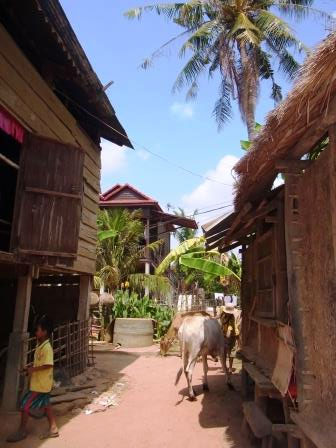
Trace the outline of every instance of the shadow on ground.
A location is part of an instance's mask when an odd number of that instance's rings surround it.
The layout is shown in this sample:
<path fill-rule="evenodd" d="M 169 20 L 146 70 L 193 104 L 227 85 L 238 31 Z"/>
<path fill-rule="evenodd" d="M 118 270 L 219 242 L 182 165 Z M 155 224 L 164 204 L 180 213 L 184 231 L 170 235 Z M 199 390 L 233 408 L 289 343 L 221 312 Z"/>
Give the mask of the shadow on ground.
<path fill-rule="evenodd" d="M 232 375 L 232 382 L 234 389 L 230 389 L 226 383 L 226 378 L 219 367 L 214 365 L 209 368 L 208 379 L 209 391 L 204 393 L 202 384 L 198 384 L 195 380 L 194 388 L 198 402 L 201 401 L 202 408 L 199 414 L 199 423 L 202 428 L 223 428 L 223 446 L 229 446 L 232 448 L 252 448 L 251 442 L 242 434 L 241 427 L 243 417 L 242 410 L 242 400 L 240 394 L 240 372 L 236 373 Z M 188 392 L 187 388 L 183 388 L 180 392 L 181 398 L 177 405 L 188 399 Z"/>
<path fill-rule="evenodd" d="M 10 447 L 27 448 L 37 448 L 45 446 L 49 442 L 46 440 L 40 440 L 39 436 L 47 431 L 48 426 L 46 418 L 39 420 L 30 419 L 28 425 L 29 435 L 25 440 L 15 444 L 5 442 L 8 435 L 16 430 L 20 420 L 20 416 L 18 412 L 14 413 L 6 413 L 0 412 L 0 448 Z M 124 351 L 106 352 L 100 351 L 95 354 L 95 360 L 96 368 L 101 372 L 103 377 L 108 381 L 106 384 L 107 388 L 111 388 L 115 384 L 123 380 L 125 376 L 122 372 L 127 366 L 136 361 L 140 354 L 123 352 Z M 62 427 L 79 415 L 68 413 L 67 415 L 56 418 L 60 431 Z"/>

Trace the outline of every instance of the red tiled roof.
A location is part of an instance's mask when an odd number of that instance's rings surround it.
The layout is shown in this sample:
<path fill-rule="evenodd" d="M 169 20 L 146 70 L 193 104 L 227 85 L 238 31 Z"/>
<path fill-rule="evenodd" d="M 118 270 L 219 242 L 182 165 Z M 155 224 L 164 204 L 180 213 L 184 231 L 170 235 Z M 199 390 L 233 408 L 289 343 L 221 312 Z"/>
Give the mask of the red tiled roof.
<path fill-rule="evenodd" d="M 117 184 L 102 194 L 101 193 L 99 205 L 104 208 L 115 207 L 147 208 L 151 208 L 153 212 L 151 215 L 154 220 L 158 222 L 163 222 L 170 226 L 172 231 L 174 230 L 174 225 L 197 229 L 197 225 L 195 220 L 170 214 L 163 211 L 158 202 L 141 192 L 131 185 L 127 184 L 122 185 Z"/>

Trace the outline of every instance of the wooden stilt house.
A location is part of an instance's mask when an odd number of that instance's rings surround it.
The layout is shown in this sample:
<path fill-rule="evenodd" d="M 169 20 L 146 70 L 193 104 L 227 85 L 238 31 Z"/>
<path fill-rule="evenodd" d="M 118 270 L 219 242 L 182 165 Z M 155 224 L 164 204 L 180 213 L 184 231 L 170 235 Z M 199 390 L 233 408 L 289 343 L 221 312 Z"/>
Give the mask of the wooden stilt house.
<path fill-rule="evenodd" d="M 56 326 L 64 324 L 60 331 L 55 358 L 59 365 L 68 369 L 70 374 L 78 373 L 86 367 L 88 300 L 91 278 L 95 270 L 96 236 L 96 215 L 98 208 L 100 185 L 100 137 L 106 138 L 118 145 L 132 146 L 120 124 L 100 82 L 92 68 L 63 11 L 58 0 L 0 0 L 0 7 L 0 374 L 4 407 L 11 409 L 15 408 L 19 387 L 19 369 L 25 364 L 32 321 L 35 315 L 47 313 L 53 317 Z"/>
<path fill-rule="evenodd" d="M 139 272 L 144 272 L 148 274 L 153 274 L 155 269 L 168 254 L 170 251 L 170 243 L 171 233 L 175 232 L 178 228 L 184 227 L 192 229 L 197 229 L 197 224 L 194 219 L 175 215 L 164 212 L 158 202 L 135 188 L 134 186 L 127 184 L 121 185 L 117 184 L 105 192 L 101 194 L 99 205 L 101 209 L 126 209 L 130 211 L 138 210 L 141 211 L 142 219 L 145 228 L 144 237 L 139 245 L 146 245 L 162 239 L 163 243 L 158 252 L 154 254 L 149 253 L 140 261 Z"/>
<path fill-rule="evenodd" d="M 243 391 L 245 395 L 244 412 L 246 420 L 265 445 L 273 439 L 287 444 L 280 446 L 330 448 L 335 447 L 336 399 L 335 372 L 336 366 L 336 102 L 336 33 L 330 35 L 308 59 L 302 68 L 299 78 L 286 100 L 269 115 L 263 128 L 254 141 L 251 150 L 234 167 L 238 177 L 235 199 L 235 212 L 204 227 L 208 248 L 219 247 L 222 252 L 242 245 L 242 274 L 241 297 L 243 320 Z M 276 178 L 279 186 L 274 188 Z"/>

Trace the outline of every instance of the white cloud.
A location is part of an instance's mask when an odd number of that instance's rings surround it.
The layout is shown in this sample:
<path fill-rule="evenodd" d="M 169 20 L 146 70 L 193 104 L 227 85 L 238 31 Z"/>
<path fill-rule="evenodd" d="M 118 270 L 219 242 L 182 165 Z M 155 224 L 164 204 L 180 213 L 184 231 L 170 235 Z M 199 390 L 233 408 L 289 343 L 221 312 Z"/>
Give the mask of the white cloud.
<path fill-rule="evenodd" d="M 214 182 L 209 180 L 205 180 L 192 191 L 182 197 L 182 203 L 187 212 L 189 213 L 196 209 L 200 209 L 200 212 L 219 207 L 227 207 L 210 213 L 208 213 L 197 216 L 197 220 L 201 225 L 221 215 L 231 212 L 233 207 L 231 205 L 233 201 L 233 189 L 234 179 L 232 173 L 232 169 L 239 159 L 232 155 L 227 155 L 222 158 L 214 169 L 209 171 L 204 175 L 207 177 L 218 181 L 220 182 Z"/>
<path fill-rule="evenodd" d="M 171 113 L 181 118 L 185 119 L 189 119 L 193 116 L 194 112 L 192 105 L 184 103 L 175 102 L 170 106 Z"/>
<path fill-rule="evenodd" d="M 331 12 L 333 13 L 331 14 L 334 19 L 336 19 L 336 11 L 333 11 L 335 12 Z"/>
<path fill-rule="evenodd" d="M 101 154 L 102 166 L 102 177 L 121 170 L 126 166 L 126 149 L 103 139 L 101 144 L 102 150 Z"/>

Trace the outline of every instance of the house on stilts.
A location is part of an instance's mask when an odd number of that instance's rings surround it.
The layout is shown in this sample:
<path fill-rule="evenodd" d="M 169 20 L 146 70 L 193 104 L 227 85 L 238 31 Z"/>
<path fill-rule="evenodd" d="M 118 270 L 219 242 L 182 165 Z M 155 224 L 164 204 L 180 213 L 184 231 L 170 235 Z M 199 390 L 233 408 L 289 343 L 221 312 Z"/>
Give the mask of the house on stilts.
<path fill-rule="evenodd" d="M 245 420 L 266 446 L 271 437 L 286 441 L 288 447 L 302 447 L 332 448 L 336 446 L 335 426 L 336 422 L 336 390 L 335 381 L 336 359 L 336 102 L 336 33 L 332 33 L 307 59 L 293 89 L 288 96 L 267 118 L 265 125 L 255 139 L 250 150 L 234 167 L 238 176 L 235 198 L 235 209 L 233 213 L 204 226 L 208 249 L 217 247 L 224 252 L 241 245 L 242 259 L 241 297 L 243 320 L 243 392 L 245 396 L 244 410 Z M 279 186 L 273 188 L 276 178 Z"/>
<path fill-rule="evenodd" d="M 96 216 L 98 208 L 100 188 L 100 137 L 121 145 L 132 146 L 107 97 L 104 88 L 91 66 L 70 25 L 58 0 L 0 1 L 0 284 L 0 388 L 3 406 L 7 409 L 15 409 L 21 385 L 19 371 L 25 364 L 31 343 L 30 336 L 35 316 L 47 313 L 52 316 L 58 332 L 54 342 L 56 366 L 67 369 L 70 376 L 79 373 L 87 366 L 88 332 L 88 299 L 92 276 L 95 271 L 96 245 Z"/>
<path fill-rule="evenodd" d="M 137 190 L 134 186 L 127 184 L 117 184 L 100 195 L 99 207 L 104 210 L 122 209 L 126 209 L 130 211 L 139 210 L 141 213 L 141 218 L 145 227 L 144 238 L 139 244 L 145 246 L 159 240 L 163 243 L 159 249 L 153 253 L 147 251 L 144 257 L 140 261 L 139 271 L 148 274 L 154 274 L 155 269 L 168 254 L 171 248 L 171 234 L 175 232 L 178 228 L 184 227 L 197 230 L 198 226 L 194 219 L 164 212 L 158 201 Z"/>

